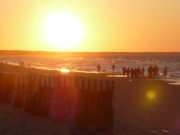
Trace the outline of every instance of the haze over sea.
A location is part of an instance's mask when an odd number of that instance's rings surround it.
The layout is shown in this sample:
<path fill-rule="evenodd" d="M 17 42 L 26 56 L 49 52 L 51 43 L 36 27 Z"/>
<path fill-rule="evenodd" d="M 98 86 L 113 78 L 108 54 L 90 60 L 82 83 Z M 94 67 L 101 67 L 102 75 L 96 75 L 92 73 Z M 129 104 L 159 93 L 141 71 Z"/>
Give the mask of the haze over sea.
<path fill-rule="evenodd" d="M 52 69 L 58 70 L 62 68 L 66 68 L 70 70 L 71 71 L 82 72 L 96 72 L 97 70 L 97 64 L 101 64 L 101 71 L 104 72 L 108 73 L 112 73 L 112 64 L 116 64 L 115 73 L 122 74 L 122 67 L 128 67 L 126 66 L 145 68 L 145 74 L 147 74 L 147 69 L 150 64 L 153 65 L 158 65 L 159 67 L 159 72 L 160 76 L 164 75 L 162 74 L 164 66 L 168 66 L 168 78 L 173 80 L 180 81 L 180 53 L 89 53 L 91 52 L 85 53 L 65 53 L 61 54 L 55 53 L 57 54 L 51 53 L 41 53 L 40 55 L 36 55 L 32 52 L 27 55 L 28 54 L 21 53 L 17 55 L 12 55 L 1 54 L 0 59 L 3 59 L 3 62 L 8 64 L 19 65 L 20 61 L 23 61 L 26 68 L 29 63 L 31 68 L 32 67 L 39 68 L 54 70 Z"/>

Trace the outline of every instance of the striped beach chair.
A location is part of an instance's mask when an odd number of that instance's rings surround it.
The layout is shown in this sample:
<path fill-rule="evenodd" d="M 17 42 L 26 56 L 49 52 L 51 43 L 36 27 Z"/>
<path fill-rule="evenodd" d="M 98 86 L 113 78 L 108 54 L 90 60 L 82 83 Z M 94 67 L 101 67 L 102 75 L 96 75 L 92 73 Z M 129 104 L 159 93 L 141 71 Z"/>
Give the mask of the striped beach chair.
<path fill-rule="evenodd" d="M 27 85 L 28 79 L 27 81 L 28 77 L 27 74 L 18 74 L 17 77 L 16 85 L 14 93 L 14 103 L 13 103 L 15 107 L 19 108 L 23 108 L 24 103 L 25 99 L 26 89 L 27 89 Z"/>
<path fill-rule="evenodd" d="M 13 93 L 15 89 L 16 81 L 16 74 L 10 73 L 5 73 L 4 80 L 4 87 L 2 91 L 2 103 L 9 104 L 11 104 L 13 100 L 12 101 L 13 97 L 12 99 L 13 96 Z"/>
<path fill-rule="evenodd" d="M 38 81 L 37 88 L 33 97 L 33 105 L 32 114 L 40 116 L 47 117 L 49 116 L 50 103 L 52 94 L 52 92 L 54 89 L 54 76 L 46 75 L 41 75 L 38 77 Z"/>
<path fill-rule="evenodd" d="M 114 84 L 114 82 L 109 80 L 102 80 L 86 78 L 79 78 L 78 81 L 78 88 L 76 96 L 77 95 L 76 100 L 77 98 L 76 111 L 76 115 L 74 123 L 72 125 L 72 130 L 73 134 L 80 135 L 91 135 L 89 134 L 96 135 L 111 135 L 112 131 L 113 108 L 112 107 L 112 99 Z"/>
<path fill-rule="evenodd" d="M 2 102 L 3 94 L 5 83 L 5 73 L 0 73 L 0 102 Z"/>
<path fill-rule="evenodd" d="M 31 73 L 28 75 L 28 79 L 27 84 L 28 85 L 26 91 L 25 99 L 24 110 L 26 112 L 32 112 L 33 110 L 32 111 L 33 107 L 33 98 L 36 91 L 37 90 L 38 78 L 39 75 L 35 73 Z"/>
<path fill-rule="evenodd" d="M 53 97 L 53 102 L 51 104 L 51 118 L 57 122 L 69 122 L 74 120 L 75 112 L 75 94 L 76 88 L 75 81 L 75 77 L 71 76 L 69 76 L 61 75 L 57 77 L 57 87 L 55 92 L 54 90 Z"/>

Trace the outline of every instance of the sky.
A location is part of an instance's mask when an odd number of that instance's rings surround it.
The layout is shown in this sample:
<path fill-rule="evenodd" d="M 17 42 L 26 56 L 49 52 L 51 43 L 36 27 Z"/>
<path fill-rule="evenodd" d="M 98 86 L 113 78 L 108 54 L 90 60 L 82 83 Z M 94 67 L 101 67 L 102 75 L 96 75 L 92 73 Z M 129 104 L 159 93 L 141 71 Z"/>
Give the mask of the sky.
<path fill-rule="evenodd" d="M 0 0 L 0 50 L 19 50 L 42 51 L 64 51 L 61 47 L 57 47 L 48 41 L 45 35 L 46 20 L 46 16 L 52 14 L 60 13 L 62 12 L 76 16 L 81 23 L 83 31 L 83 35 L 80 41 L 70 48 L 65 51 L 72 51 L 81 52 L 85 51 L 94 52 L 163 52 L 180 52 L 180 0 Z"/>

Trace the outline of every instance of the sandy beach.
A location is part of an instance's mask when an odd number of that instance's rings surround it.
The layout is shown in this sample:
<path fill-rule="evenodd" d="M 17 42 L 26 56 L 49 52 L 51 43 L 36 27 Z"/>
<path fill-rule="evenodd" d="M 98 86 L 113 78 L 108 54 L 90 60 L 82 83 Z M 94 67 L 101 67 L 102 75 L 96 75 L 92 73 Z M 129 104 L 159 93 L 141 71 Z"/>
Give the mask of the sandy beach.
<path fill-rule="evenodd" d="M 156 79 L 149 79 L 146 77 L 141 78 L 132 80 L 125 77 L 115 77 L 118 76 L 113 74 L 99 73 L 81 73 L 76 72 L 62 73 L 59 71 L 45 70 L 8 65 L 4 64 L 0 64 L 0 72 L 23 73 L 25 74 L 32 73 L 55 75 L 65 74 L 69 76 L 79 76 L 85 78 L 90 78 L 104 80 L 113 80 L 115 83 L 113 93 L 112 105 L 113 115 L 112 119 L 113 131 L 112 130 L 113 135 L 119 135 L 124 134 L 128 135 L 145 134 L 150 135 L 154 133 L 161 134 L 170 134 L 177 135 L 180 133 L 179 126 L 180 111 L 178 108 L 180 107 L 179 102 L 179 93 L 180 85 L 171 85 L 166 81 Z M 32 116 L 12 107 L 8 105 L 4 105 L 0 104 L 1 114 L 0 120 L 3 126 L 0 131 L 4 134 L 11 134 L 12 132 L 23 135 L 30 134 L 64 134 L 64 135 L 68 134 L 69 129 L 68 125 L 62 124 L 58 124 L 48 120 L 48 118 L 43 119 L 38 117 Z M 38 125 L 34 125 L 35 122 Z"/>
<path fill-rule="evenodd" d="M 56 123 L 46 118 L 36 117 L 22 111 L 23 110 L 17 109 L 9 105 L 1 104 L 0 105 L 0 134 L 3 135 L 70 135 L 69 130 L 69 126 L 65 124 Z"/>
<path fill-rule="evenodd" d="M 68 134 L 73 135 L 180 135 L 180 24 L 180 0 L 100 0 L 0 0 L 0 111 L 0 135 L 64 135 Z"/>

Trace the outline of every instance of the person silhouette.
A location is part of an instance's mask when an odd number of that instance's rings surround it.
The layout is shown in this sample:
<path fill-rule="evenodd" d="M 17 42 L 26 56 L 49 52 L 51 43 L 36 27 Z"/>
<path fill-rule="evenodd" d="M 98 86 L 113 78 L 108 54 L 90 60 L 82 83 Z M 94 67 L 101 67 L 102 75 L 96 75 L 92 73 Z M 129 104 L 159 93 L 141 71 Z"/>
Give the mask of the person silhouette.
<path fill-rule="evenodd" d="M 137 69 L 137 77 L 138 79 L 141 74 L 141 71 L 139 66 Z"/>
<path fill-rule="evenodd" d="M 167 66 L 165 66 L 163 71 L 164 75 L 165 79 L 167 75 Z"/>
<path fill-rule="evenodd" d="M 115 69 L 115 64 L 113 64 L 112 67 L 113 73 Z"/>
<path fill-rule="evenodd" d="M 129 66 L 126 70 L 127 74 L 127 77 L 129 77 L 130 72 L 130 68 Z"/>
<path fill-rule="evenodd" d="M 154 79 L 156 72 L 155 74 L 156 70 L 155 66 L 152 66 L 152 76 Z"/>
<path fill-rule="evenodd" d="M 155 66 L 155 77 L 158 77 L 159 73 L 157 72 L 159 72 L 159 68 L 156 64 Z"/>
<path fill-rule="evenodd" d="M 24 62 L 22 61 L 21 65 L 22 63 L 22 67 L 24 67 Z"/>
<path fill-rule="evenodd" d="M 98 63 L 97 68 L 98 72 L 100 72 L 101 67 Z"/>
<path fill-rule="evenodd" d="M 143 66 L 141 73 L 142 73 L 142 76 L 144 76 L 144 72 L 145 70 Z"/>
<path fill-rule="evenodd" d="M 131 67 L 130 73 L 131 79 L 133 79 L 135 75 L 135 71 L 133 67 Z"/>
<path fill-rule="evenodd" d="M 151 65 L 148 67 L 149 78 L 153 77 L 152 76 L 152 74 L 153 70 L 152 72 L 153 69 Z"/>
<path fill-rule="evenodd" d="M 123 74 L 124 77 L 126 74 L 126 68 L 124 67 L 122 68 Z"/>

